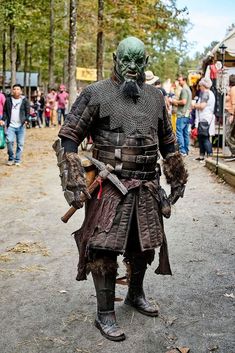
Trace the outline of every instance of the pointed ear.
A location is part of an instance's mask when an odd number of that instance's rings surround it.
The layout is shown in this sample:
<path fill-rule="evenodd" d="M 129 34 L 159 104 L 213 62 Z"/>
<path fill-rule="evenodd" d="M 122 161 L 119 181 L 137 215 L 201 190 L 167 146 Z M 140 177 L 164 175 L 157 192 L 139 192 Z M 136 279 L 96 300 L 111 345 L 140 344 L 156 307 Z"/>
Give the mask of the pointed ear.
<path fill-rule="evenodd" d="M 117 58 L 117 57 L 115 53 L 113 53 L 113 60 L 116 64 Z"/>
<path fill-rule="evenodd" d="M 148 64 L 149 56 L 146 57 L 145 65 L 147 65 Z"/>

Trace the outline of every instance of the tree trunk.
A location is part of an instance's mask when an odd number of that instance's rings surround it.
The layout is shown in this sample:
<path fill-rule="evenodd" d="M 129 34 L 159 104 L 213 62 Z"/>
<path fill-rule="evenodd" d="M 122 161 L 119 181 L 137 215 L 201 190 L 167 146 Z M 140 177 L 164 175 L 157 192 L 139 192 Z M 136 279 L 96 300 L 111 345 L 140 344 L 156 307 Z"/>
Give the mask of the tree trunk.
<path fill-rule="evenodd" d="M 63 82 L 66 86 L 67 88 L 68 84 L 68 63 L 67 59 L 64 59 L 63 66 Z"/>
<path fill-rule="evenodd" d="M 68 51 L 66 51 L 64 52 L 63 69 L 63 82 L 68 88 Z M 69 2 L 66 0 L 64 0 L 64 23 L 63 25 L 66 32 L 69 32 Z"/>
<path fill-rule="evenodd" d="M 28 93 L 28 98 L 31 103 L 31 79 L 32 63 L 32 43 L 29 48 L 29 71 L 28 86 L 29 84 Z"/>
<path fill-rule="evenodd" d="M 50 0 L 50 24 L 49 49 L 49 87 L 52 88 L 53 88 L 54 84 L 54 0 Z"/>
<path fill-rule="evenodd" d="M 6 68 L 6 33 L 4 29 L 3 28 L 2 41 L 2 89 L 4 93 L 5 91 L 5 84 Z"/>
<path fill-rule="evenodd" d="M 25 42 L 24 55 L 24 94 L 27 95 L 27 79 L 28 63 L 28 42 L 27 38 Z"/>
<path fill-rule="evenodd" d="M 77 94 L 76 79 L 76 74 L 77 42 L 77 18 L 78 4 L 78 0 L 70 0 L 70 13 L 69 34 L 69 45 L 68 66 L 68 78 L 69 100 L 69 109 L 76 99 Z"/>
<path fill-rule="evenodd" d="M 21 54 L 20 47 L 19 43 L 17 43 L 17 47 L 16 58 L 16 71 L 20 71 L 19 70 L 21 63 Z"/>
<path fill-rule="evenodd" d="M 13 24 L 10 24 L 10 53 L 11 71 L 11 88 L 16 82 L 16 43 L 15 36 L 16 32 L 15 27 Z"/>
<path fill-rule="evenodd" d="M 97 55 L 96 59 L 97 73 L 97 79 L 98 81 L 103 79 L 103 66 L 104 46 L 104 41 L 103 22 L 103 16 L 104 4 L 104 0 L 98 0 L 98 24 L 97 43 Z"/>

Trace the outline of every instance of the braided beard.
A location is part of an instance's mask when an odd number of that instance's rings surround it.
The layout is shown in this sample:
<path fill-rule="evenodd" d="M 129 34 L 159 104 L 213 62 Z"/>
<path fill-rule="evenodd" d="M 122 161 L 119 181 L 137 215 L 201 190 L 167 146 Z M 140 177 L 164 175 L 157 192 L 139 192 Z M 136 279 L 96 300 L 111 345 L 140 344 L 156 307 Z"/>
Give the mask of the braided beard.
<path fill-rule="evenodd" d="M 140 91 L 143 84 L 145 80 L 145 75 L 144 73 L 139 76 L 137 80 L 130 80 L 128 81 L 124 79 L 118 73 L 115 67 L 114 68 L 114 74 L 117 80 L 121 83 L 120 88 L 120 89 L 123 93 L 125 97 L 132 98 L 134 101 L 136 103 L 140 95 Z"/>

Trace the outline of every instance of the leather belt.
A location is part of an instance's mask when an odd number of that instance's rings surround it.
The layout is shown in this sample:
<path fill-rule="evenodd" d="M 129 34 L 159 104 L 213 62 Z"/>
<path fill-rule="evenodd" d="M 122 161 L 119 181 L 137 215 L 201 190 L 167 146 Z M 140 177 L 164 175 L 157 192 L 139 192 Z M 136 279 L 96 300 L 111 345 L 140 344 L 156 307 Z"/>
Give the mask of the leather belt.
<path fill-rule="evenodd" d="M 105 145 L 95 144 L 95 149 L 104 151 L 111 152 L 115 153 L 115 150 L 120 149 L 122 153 L 122 154 L 133 155 L 141 155 L 152 154 L 156 154 L 156 151 L 158 151 L 158 144 L 149 145 L 143 146 L 121 146 Z"/>
<path fill-rule="evenodd" d="M 115 152 L 111 152 L 100 150 L 99 150 L 95 148 L 93 150 L 93 154 L 94 158 L 98 159 L 106 159 L 115 161 L 118 160 L 122 162 L 130 162 L 138 164 L 155 164 L 157 161 L 158 157 L 155 150 L 155 154 L 151 155 L 135 155 L 122 153 L 122 149 L 116 149 Z"/>
<path fill-rule="evenodd" d="M 133 179 L 146 180 L 150 180 L 154 179 L 157 175 L 157 170 L 149 172 L 135 171 L 125 170 L 123 169 L 119 172 L 115 171 L 114 173 L 119 177 L 122 178 Z"/>

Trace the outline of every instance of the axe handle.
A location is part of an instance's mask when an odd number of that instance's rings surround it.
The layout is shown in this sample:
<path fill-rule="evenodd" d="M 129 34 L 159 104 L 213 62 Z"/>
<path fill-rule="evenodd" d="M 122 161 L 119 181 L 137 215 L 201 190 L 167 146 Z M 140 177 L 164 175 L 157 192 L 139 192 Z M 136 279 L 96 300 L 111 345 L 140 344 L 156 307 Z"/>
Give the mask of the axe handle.
<path fill-rule="evenodd" d="M 98 186 L 99 186 L 103 179 L 99 176 L 97 176 L 93 182 L 87 189 L 87 191 L 90 193 L 88 194 L 92 194 Z M 67 223 L 70 218 L 77 210 L 75 207 L 71 206 L 69 210 L 61 217 L 61 220 L 65 223 Z M 80 201 L 83 202 L 87 199 L 87 196 L 83 193 L 81 193 Z"/>

